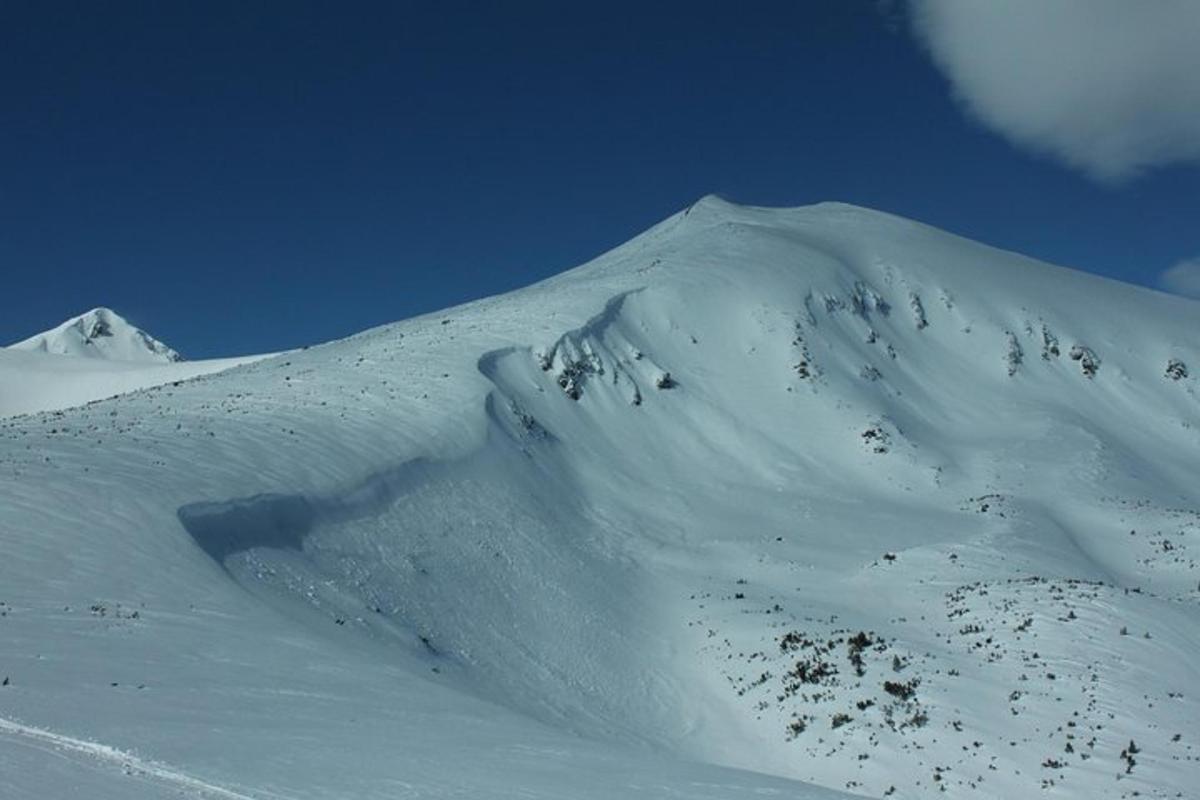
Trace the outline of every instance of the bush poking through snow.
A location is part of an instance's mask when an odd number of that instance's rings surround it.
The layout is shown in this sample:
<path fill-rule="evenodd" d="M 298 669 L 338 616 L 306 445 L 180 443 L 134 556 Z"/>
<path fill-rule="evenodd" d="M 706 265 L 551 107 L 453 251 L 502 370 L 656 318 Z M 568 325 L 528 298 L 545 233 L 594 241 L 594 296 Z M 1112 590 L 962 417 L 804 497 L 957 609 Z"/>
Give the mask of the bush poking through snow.
<path fill-rule="evenodd" d="M 1010 331 L 1006 331 L 1007 343 L 1008 347 L 1005 357 L 1005 362 L 1007 366 L 1007 373 L 1009 377 L 1014 376 L 1023 361 L 1023 351 L 1015 334 Z"/>
<path fill-rule="evenodd" d="M 1088 347 L 1076 344 L 1071 349 L 1069 356 L 1072 360 L 1080 362 L 1080 364 L 1083 374 L 1090 379 L 1094 377 L 1098 370 L 1100 365 L 1100 360 L 1092 350 Z"/>
<path fill-rule="evenodd" d="M 598 358 L 594 355 L 588 354 L 578 360 L 566 361 L 556 380 L 559 386 L 567 396 L 573 400 L 579 400 L 582 395 L 583 386 L 588 376 L 594 374 L 603 374 L 604 370 Z"/>
<path fill-rule="evenodd" d="M 1052 357 L 1056 358 L 1060 356 L 1060 350 L 1058 340 L 1052 332 L 1043 323 L 1042 330 L 1042 336 L 1043 346 L 1041 355 L 1044 360 L 1049 361 Z"/>
<path fill-rule="evenodd" d="M 871 449 L 875 454 L 884 454 L 889 451 L 890 441 L 890 437 L 880 423 L 875 423 L 861 433 L 860 435 L 862 439 Z"/>
<path fill-rule="evenodd" d="M 803 718 L 797 718 L 787 725 L 788 731 L 789 739 L 795 738 L 804 732 L 807 728 L 807 724 Z"/>
<path fill-rule="evenodd" d="M 924 330 L 928 325 L 927 317 L 920 298 L 916 292 L 910 292 L 909 297 L 909 302 L 914 318 L 917 330 Z"/>
<path fill-rule="evenodd" d="M 1141 751 L 1132 739 L 1127 747 L 1120 752 L 1120 758 L 1126 762 L 1125 774 L 1131 774 L 1133 769 L 1137 762 L 1133 756 Z"/>
<path fill-rule="evenodd" d="M 915 696 L 917 686 L 919 685 L 919 679 L 915 678 L 905 682 L 891 681 L 884 681 L 883 688 L 885 692 L 901 700 L 909 700 Z"/>
<path fill-rule="evenodd" d="M 865 673 L 865 665 L 862 653 L 875 642 L 872 636 L 864 631 L 860 631 L 854 636 L 847 640 L 848 654 L 848 658 L 854 668 L 857 675 L 861 678 Z"/>
<path fill-rule="evenodd" d="M 1186 365 L 1182 360 L 1172 358 L 1168 362 L 1165 374 L 1167 377 L 1177 381 L 1188 377 L 1188 370 Z"/>
<path fill-rule="evenodd" d="M 812 361 L 812 357 L 804 339 L 801 325 L 797 322 L 795 327 L 796 333 L 792 345 L 800 350 L 800 359 L 794 366 L 794 368 L 801 379 L 807 379 L 814 376 L 815 366 Z"/>

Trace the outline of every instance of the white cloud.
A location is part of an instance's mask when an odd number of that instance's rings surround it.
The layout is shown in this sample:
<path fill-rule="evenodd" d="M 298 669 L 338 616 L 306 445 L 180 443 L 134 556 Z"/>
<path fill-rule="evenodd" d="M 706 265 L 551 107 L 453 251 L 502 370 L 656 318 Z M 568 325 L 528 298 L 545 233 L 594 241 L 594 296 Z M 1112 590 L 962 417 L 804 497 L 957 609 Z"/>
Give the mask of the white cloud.
<path fill-rule="evenodd" d="M 1200 0 L 909 0 L 914 30 L 950 81 L 956 96 L 970 114 L 1017 145 L 1054 157 L 1102 181 L 1115 182 L 1133 177 L 1148 168 L 1176 162 L 1200 162 Z"/>
<path fill-rule="evenodd" d="M 1164 271 L 1159 278 L 1159 283 L 1166 291 L 1193 298 L 1200 298 L 1200 257 L 1181 261 Z"/>

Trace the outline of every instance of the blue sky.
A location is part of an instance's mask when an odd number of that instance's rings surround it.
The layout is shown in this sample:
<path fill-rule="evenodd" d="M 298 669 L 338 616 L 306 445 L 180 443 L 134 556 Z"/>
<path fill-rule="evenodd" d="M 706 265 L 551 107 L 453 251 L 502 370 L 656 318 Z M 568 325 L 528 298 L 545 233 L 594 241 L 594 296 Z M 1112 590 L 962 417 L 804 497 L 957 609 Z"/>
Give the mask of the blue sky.
<path fill-rule="evenodd" d="M 883 209 L 1046 260 L 1153 287 L 1165 270 L 1200 254 L 1200 171 L 1185 151 L 1151 153 L 1165 163 L 1121 171 L 1134 157 L 1085 149 L 1097 136 L 1063 122 L 1040 144 L 1040 118 L 1025 123 L 1000 83 L 979 88 L 955 80 L 971 73 L 952 46 L 969 36 L 954 20 L 914 36 L 907 5 L 853 0 L 716 3 L 406 2 L 308 3 L 5 3 L 0 21 L 0 264 L 4 274 L 0 342 L 16 341 L 97 304 L 111 306 L 191 358 L 266 351 L 329 340 L 375 325 L 525 285 L 583 262 L 712 191 L 745 204 L 798 205 L 832 199 Z"/>

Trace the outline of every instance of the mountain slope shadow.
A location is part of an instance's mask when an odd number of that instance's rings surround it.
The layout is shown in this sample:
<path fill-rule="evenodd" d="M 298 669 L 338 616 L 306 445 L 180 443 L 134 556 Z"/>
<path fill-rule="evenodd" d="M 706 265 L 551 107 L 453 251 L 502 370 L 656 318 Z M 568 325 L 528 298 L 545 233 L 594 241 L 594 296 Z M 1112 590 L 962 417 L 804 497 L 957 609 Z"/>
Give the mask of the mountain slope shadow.
<path fill-rule="evenodd" d="M 414 458 L 375 473 L 350 488 L 323 493 L 266 494 L 179 507 L 177 517 L 198 546 L 224 569 L 229 578 L 260 600 L 326 636 L 358 635 L 396 648 L 390 662 L 428 675 L 431 668 L 464 690 L 577 732 L 645 742 L 660 741 L 678 725 L 682 692 L 665 666 L 665 647 L 646 611 L 657 607 L 655 588 L 634 558 L 603 543 L 612 537 L 599 531 L 609 522 L 597 518 L 563 454 L 566 444 L 522 414 L 513 399 L 496 390 L 484 405 L 487 434 L 473 450 L 455 459 Z"/>
<path fill-rule="evenodd" d="M 257 548 L 268 548 L 302 551 L 305 540 L 318 525 L 344 522 L 378 513 L 387 508 L 397 498 L 437 473 L 447 469 L 446 465 L 426 458 L 417 458 L 371 475 L 348 490 L 324 495 L 267 493 L 222 501 L 197 502 L 180 507 L 177 512 L 178 519 L 194 540 L 211 558 L 224 565 L 231 556 Z"/>

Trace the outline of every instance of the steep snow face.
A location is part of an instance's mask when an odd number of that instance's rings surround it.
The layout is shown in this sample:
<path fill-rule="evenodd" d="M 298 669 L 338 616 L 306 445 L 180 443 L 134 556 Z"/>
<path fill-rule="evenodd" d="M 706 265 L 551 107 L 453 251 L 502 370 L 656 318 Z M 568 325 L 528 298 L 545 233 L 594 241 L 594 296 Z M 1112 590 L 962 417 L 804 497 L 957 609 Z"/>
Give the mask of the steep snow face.
<path fill-rule="evenodd" d="M 57 413 L 0 422 L 0 586 L 4 586 L 0 788 L 88 786 L 94 796 L 157 796 L 179 790 L 251 797 L 606 797 L 897 796 L 1017 797 L 1052 788 L 1057 797 L 1186 797 L 1199 776 L 1198 646 L 1200 405 L 1193 369 L 1200 357 L 1196 303 L 1041 264 L 884 214 L 837 204 L 782 210 L 736 207 L 710 197 L 591 263 L 532 287 L 201 379 Z M 106 770 L 128 753 L 136 781 Z"/>
<path fill-rule="evenodd" d="M 114 311 L 103 307 L 93 309 L 69 320 L 52 329 L 11 345 L 9 349 L 45 352 L 45 353 L 132 362 L 169 363 L 183 361 L 182 356 L 166 345 L 132 325 Z"/>

